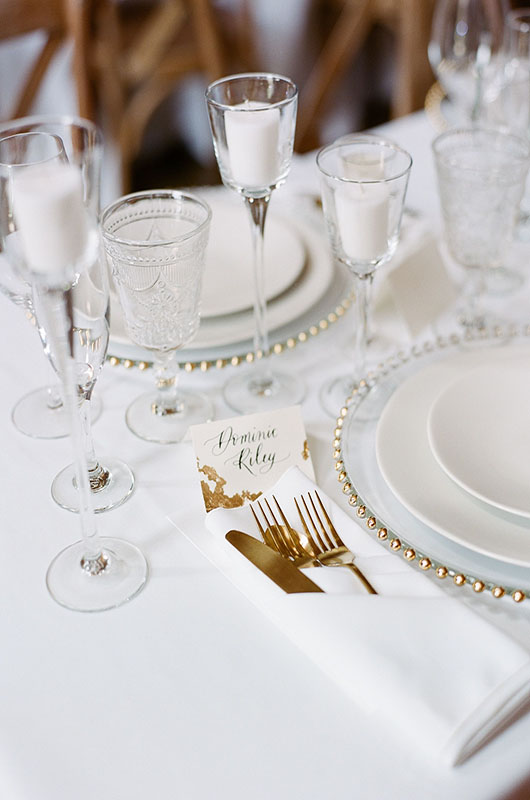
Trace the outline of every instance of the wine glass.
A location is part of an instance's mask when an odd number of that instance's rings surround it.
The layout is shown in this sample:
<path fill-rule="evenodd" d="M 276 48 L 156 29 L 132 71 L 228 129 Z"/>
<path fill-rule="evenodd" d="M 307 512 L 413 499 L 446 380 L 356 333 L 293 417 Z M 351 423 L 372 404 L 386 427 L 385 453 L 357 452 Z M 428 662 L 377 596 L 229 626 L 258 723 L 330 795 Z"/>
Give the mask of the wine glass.
<path fill-rule="evenodd" d="M 45 132 L 57 135 L 61 138 L 68 159 L 79 166 L 85 176 L 85 191 L 88 204 L 97 212 L 99 201 L 99 172 L 102 146 L 100 135 L 94 123 L 71 116 L 50 116 L 44 115 L 10 120 L 0 124 L 0 137 L 33 132 Z M 12 411 L 12 420 L 18 430 L 26 435 L 36 438 L 60 438 L 69 434 L 69 423 L 58 384 L 50 384 L 27 394 L 18 401 Z M 13 302 L 21 306 L 39 330 L 34 308 L 31 288 L 5 258 L 0 263 L 0 290 Z M 92 398 L 90 406 L 91 420 L 95 422 L 101 411 L 101 404 L 97 395 Z"/>
<path fill-rule="evenodd" d="M 369 327 L 370 296 L 375 270 L 391 258 L 397 247 L 405 198 L 412 162 L 411 156 L 396 144 L 378 136 L 358 134 L 342 137 L 319 151 L 316 163 L 320 172 L 323 207 L 327 230 L 334 254 L 352 273 L 355 281 L 356 323 L 354 376 L 337 378 L 324 386 L 321 393 L 321 401 L 326 411 L 335 417 L 355 383 L 365 377 L 367 334 Z"/>
<path fill-rule="evenodd" d="M 46 344 L 53 356 L 62 382 L 63 396 L 70 417 L 76 479 L 80 501 L 79 515 L 82 539 L 60 552 L 51 563 L 46 578 L 48 590 L 56 601 L 67 608 L 83 611 L 98 611 L 118 606 L 135 596 L 144 586 L 147 578 L 147 564 L 143 555 L 136 546 L 117 538 L 100 538 L 97 534 L 83 441 L 82 424 L 78 409 L 79 365 L 75 344 L 78 337 L 72 293 L 73 287 L 94 281 L 93 266 L 100 263 L 97 222 L 83 201 L 83 178 L 77 167 L 64 161 L 61 140 L 49 134 L 33 133 L 0 139 L 0 150 L 4 153 L 0 174 L 0 232 L 6 254 L 32 286 L 39 309 L 39 321 L 46 333 Z M 5 167 L 5 149 L 24 142 L 29 138 L 41 142 L 39 158 L 26 148 L 25 160 L 10 158 L 10 167 Z M 50 142 L 61 147 L 44 162 L 42 152 L 51 148 Z M 88 311 L 96 317 L 101 318 L 101 308 Z M 106 273 L 100 268 L 98 278 Z M 89 339 L 84 329 L 81 335 Z"/>
<path fill-rule="evenodd" d="M 183 438 L 189 426 L 213 418 L 213 406 L 205 395 L 181 389 L 177 383 L 178 371 L 177 350 L 192 340 L 198 330 L 201 287 L 212 211 L 206 203 L 194 195 L 172 190 L 142 191 L 124 196 L 108 206 L 102 213 L 101 222 L 105 251 L 123 311 L 128 333 L 133 343 L 152 351 L 155 365 L 156 391 L 138 397 L 127 409 L 126 420 L 129 427 L 140 438 L 160 443 L 175 443 Z"/>
<path fill-rule="evenodd" d="M 269 347 L 264 286 L 263 246 L 266 215 L 272 191 L 285 182 L 290 166 L 294 140 L 297 103 L 297 89 L 293 82 L 281 75 L 250 73 L 229 76 L 211 84 L 205 93 L 215 153 L 223 183 L 243 196 L 250 215 L 254 254 L 255 314 L 254 361 L 252 370 L 242 372 L 228 381 L 224 388 L 224 397 L 229 406 L 239 412 L 248 413 L 286 406 L 299 402 L 304 394 L 304 386 L 298 377 L 271 370 L 269 362 Z"/>
<path fill-rule="evenodd" d="M 93 507 L 95 512 L 106 511 L 119 505 L 129 497 L 134 487 L 134 477 L 129 467 L 119 459 L 107 457 L 101 463 L 96 456 L 92 440 L 90 407 L 93 390 L 106 356 L 109 334 L 108 320 L 110 297 L 104 259 L 96 258 L 93 265 L 73 282 L 67 293 L 73 321 L 72 335 L 78 367 L 78 402 L 84 434 L 85 456 L 89 471 L 89 483 L 94 496 Z M 0 140 L 0 172 L 6 197 L 4 212 L 12 215 L 10 200 L 13 181 L 31 166 L 35 167 L 37 163 L 26 143 L 41 138 L 52 141 L 54 136 L 64 145 L 63 139 L 41 130 L 12 133 Z M 86 127 L 83 120 L 67 123 L 70 129 L 71 157 L 82 181 L 83 201 L 95 218 L 98 204 L 97 190 L 99 170 L 95 154 L 82 156 L 85 147 L 90 149 L 93 143 L 99 148 L 99 134 L 88 122 Z M 52 497 L 61 507 L 74 512 L 79 510 L 80 500 L 74 465 L 70 464 L 61 471 L 52 482 Z M 47 331 L 40 318 L 41 312 L 38 297 L 32 292 L 31 305 L 45 352 L 57 372 L 58 362 L 47 340 Z M 15 268 L 18 262 L 13 240 L 15 236 L 5 240 L 7 261 Z"/>
<path fill-rule="evenodd" d="M 503 130 L 474 126 L 468 128 L 454 129 L 439 135 L 432 144 L 438 182 L 439 194 L 447 244 L 451 257 L 467 272 L 463 292 L 465 306 L 460 315 L 460 320 L 469 332 L 485 329 L 491 325 L 482 306 L 486 270 L 501 266 L 514 232 L 529 165 L 530 153 L 529 140 Z"/>
<path fill-rule="evenodd" d="M 502 50 L 503 60 L 498 76 L 498 89 L 495 101 L 490 104 L 486 121 L 488 125 L 496 127 L 506 127 L 512 132 L 524 137 L 530 137 L 530 9 L 526 8 L 512 9 L 506 16 L 504 41 Z M 523 197 L 516 233 L 521 240 L 530 239 L 530 199 L 527 191 Z"/>
<path fill-rule="evenodd" d="M 481 120 L 485 105 L 492 100 L 489 96 L 490 89 L 495 91 L 495 77 L 498 65 L 497 58 L 503 42 L 504 19 L 509 7 L 507 0 L 438 0 L 434 9 L 431 36 L 428 48 L 429 61 L 436 76 L 457 111 L 461 124 Z"/>

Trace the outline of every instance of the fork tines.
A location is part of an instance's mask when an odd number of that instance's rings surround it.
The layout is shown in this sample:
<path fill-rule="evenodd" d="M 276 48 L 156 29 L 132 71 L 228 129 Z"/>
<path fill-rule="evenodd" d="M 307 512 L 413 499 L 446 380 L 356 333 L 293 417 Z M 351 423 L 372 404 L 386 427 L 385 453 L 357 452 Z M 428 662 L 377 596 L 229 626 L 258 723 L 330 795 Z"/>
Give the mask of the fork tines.
<path fill-rule="evenodd" d="M 255 502 L 258 507 L 265 523 L 265 528 L 261 523 L 257 514 L 251 503 L 250 508 L 255 520 L 261 536 L 264 542 L 287 558 L 291 558 L 297 556 L 307 555 L 299 546 L 298 538 L 293 530 L 286 517 L 276 498 L 273 495 L 273 499 L 282 522 L 279 522 L 277 517 L 267 498 Z"/>

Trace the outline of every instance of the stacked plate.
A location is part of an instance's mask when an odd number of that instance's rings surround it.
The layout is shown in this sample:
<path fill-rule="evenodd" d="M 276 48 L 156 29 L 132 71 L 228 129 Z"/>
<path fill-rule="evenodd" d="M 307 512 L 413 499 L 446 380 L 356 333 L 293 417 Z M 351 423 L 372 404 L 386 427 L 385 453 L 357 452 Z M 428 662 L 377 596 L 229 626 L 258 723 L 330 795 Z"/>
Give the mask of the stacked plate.
<path fill-rule="evenodd" d="M 342 433 L 343 456 L 347 477 L 380 525 L 384 525 L 402 541 L 435 564 L 446 565 L 473 583 L 530 590 L 530 367 L 530 343 L 523 334 L 504 346 L 481 345 L 470 350 L 458 344 L 433 345 L 398 363 L 369 390 L 359 403 L 351 404 Z"/>
<path fill-rule="evenodd" d="M 332 259 L 323 226 L 321 214 L 311 200 L 302 198 L 297 205 L 292 199 L 287 203 L 274 195 L 267 218 L 265 234 L 265 290 L 268 306 L 268 323 L 272 341 L 278 341 L 296 335 L 325 317 L 349 294 L 351 280 Z M 197 337 L 182 353 L 182 360 L 197 361 L 229 357 L 252 349 L 254 326 L 253 306 L 254 298 L 253 260 L 249 217 L 242 198 L 221 187 L 204 187 L 194 190 L 210 204 L 213 214 L 201 302 L 201 324 Z M 150 361 L 149 353 L 134 345 L 128 340 L 118 299 L 114 296 L 112 306 L 111 336 L 108 354 L 123 358 Z"/>

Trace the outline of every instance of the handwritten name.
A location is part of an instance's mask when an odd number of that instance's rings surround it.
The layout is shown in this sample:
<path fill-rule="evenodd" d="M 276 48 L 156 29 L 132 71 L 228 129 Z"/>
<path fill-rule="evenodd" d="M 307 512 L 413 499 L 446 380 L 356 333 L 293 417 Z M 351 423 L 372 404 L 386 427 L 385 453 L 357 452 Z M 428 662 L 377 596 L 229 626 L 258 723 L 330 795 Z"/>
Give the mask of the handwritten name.
<path fill-rule="evenodd" d="M 228 426 L 219 432 L 216 436 L 206 440 L 205 444 L 211 445 L 211 453 L 216 456 L 224 454 L 228 457 L 224 460 L 225 464 L 230 463 L 241 471 L 246 471 L 252 475 L 269 473 L 275 464 L 286 460 L 290 455 L 279 457 L 275 449 L 270 447 L 278 435 L 277 429 L 271 426 L 263 430 L 255 428 L 242 433 L 235 432 L 232 426 Z M 233 449 L 238 450 L 234 455 Z"/>

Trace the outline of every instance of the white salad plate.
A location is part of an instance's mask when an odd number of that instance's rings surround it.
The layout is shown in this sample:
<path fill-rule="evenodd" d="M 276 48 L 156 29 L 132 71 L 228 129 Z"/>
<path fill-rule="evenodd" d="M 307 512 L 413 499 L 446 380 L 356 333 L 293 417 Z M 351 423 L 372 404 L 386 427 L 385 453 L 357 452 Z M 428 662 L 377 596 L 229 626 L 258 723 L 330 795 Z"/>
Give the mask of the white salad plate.
<path fill-rule="evenodd" d="M 508 349 L 495 348 L 477 351 L 456 352 L 453 357 L 428 366 L 412 375 L 397 388 L 382 411 L 375 435 L 377 465 L 387 485 L 402 505 L 418 519 L 445 538 L 484 555 L 520 566 L 530 567 L 530 521 L 501 511 L 480 501 L 459 486 L 437 462 L 429 442 L 428 429 L 431 410 L 450 388 L 461 383 L 465 388 L 467 379 L 482 365 L 482 375 L 502 374 L 511 359 L 515 358 L 514 366 L 507 368 L 513 373 L 522 358 Z M 465 424 L 451 406 L 452 420 L 447 409 L 444 422 L 435 423 L 438 442 L 445 437 L 449 443 L 444 452 L 453 452 L 453 465 L 458 469 L 454 453 L 461 445 L 462 453 L 475 442 L 465 432 Z M 460 469 L 469 479 L 469 470 L 462 463 L 468 464 L 467 456 L 460 455 Z M 505 450 L 504 444 L 496 437 L 501 453 Z M 490 433 L 486 428 L 482 434 L 486 439 Z M 444 402 L 440 400 L 440 409 L 444 408 Z M 515 478 L 515 472 L 511 468 L 511 477 Z M 528 350 L 523 357 L 528 358 Z"/>
<path fill-rule="evenodd" d="M 428 416 L 427 432 L 431 449 L 439 465 L 454 482 L 481 501 L 513 514 L 530 518 L 530 373 L 528 361 L 522 359 L 506 365 L 486 365 L 475 369 L 453 382 L 435 399 Z"/>
<path fill-rule="evenodd" d="M 226 197 L 226 191 L 202 190 L 201 194 L 213 210 L 201 298 L 201 315 L 203 319 L 235 313 L 251 309 L 254 303 L 253 254 L 249 214 L 241 197 Z M 264 245 L 264 273 L 265 295 L 268 303 L 291 287 L 304 268 L 306 260 L 306 249 L 299 231 L 275 213 L 272 207 L 266 218 Z"/>

